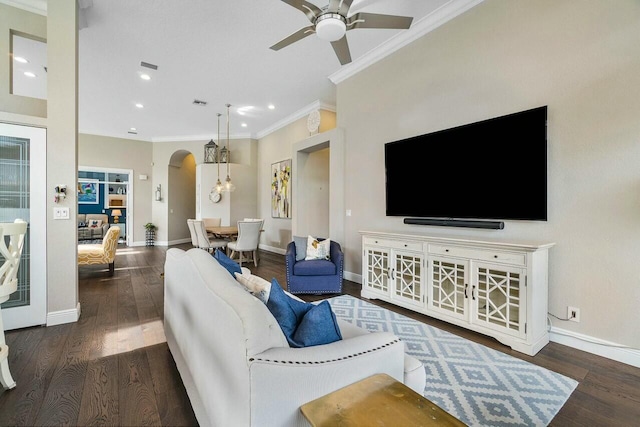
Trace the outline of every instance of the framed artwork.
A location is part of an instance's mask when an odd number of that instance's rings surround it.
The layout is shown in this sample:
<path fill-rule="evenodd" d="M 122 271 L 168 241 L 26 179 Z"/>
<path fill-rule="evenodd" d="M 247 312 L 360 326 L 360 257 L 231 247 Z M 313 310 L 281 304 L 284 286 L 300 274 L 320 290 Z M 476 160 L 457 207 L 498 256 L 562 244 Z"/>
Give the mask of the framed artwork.
<path fill-rule="evenodd" d="M 289 159 L 271 164 L 271 210 L 273 218 L 291 218 L 291 188 L 290 184 L 291 176 L 291 170 L 292 160 Z"/>
<path fill-rule="evenodd" d="M 99 180 L 95 179 L 83 179 L 78 181 L 78 204 L 99 204 Z"/>

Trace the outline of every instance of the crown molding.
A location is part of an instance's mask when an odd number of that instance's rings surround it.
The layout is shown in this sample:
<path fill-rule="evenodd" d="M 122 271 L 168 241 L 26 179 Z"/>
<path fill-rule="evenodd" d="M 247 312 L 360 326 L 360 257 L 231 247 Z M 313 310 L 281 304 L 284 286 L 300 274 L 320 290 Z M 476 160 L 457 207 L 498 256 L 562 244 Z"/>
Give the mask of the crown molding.
<path fill-rule="evenodd" d="M 26 11 L 44 16 L 47 16 L 47 0 L 0 0 L 0 3 L 16 8 L 21 9 Z"/>
<path fill-rule="evenodd" d="M 342 67 L 336 72 L 330 75 L 329 78 L 334 84 L 338 84 L 390 55 L 401 48 L 418 39 L 454 18 L 460 15 L 485 0 L 452 0 L 447 3 L 423 18 L 413 25 L 407 30 L 399 33 L 374 50 L 367 53 L 349 64 Z"/>
<path fill-rule="evenodd" d="M 153 140 L 148 138 L 139 137 L 134 135 L 128 134 L 124 136 L 120 134 L 115 134 L 104 132 L 99 132 L 91 131 L 84 129 L 78 129 L 78 134 L 82 134 L 98 136 L 114 138 L 127 140 L 131 140 L 149 142 L 153 142 Z"/>
<path fill-rule="evenodd" d="M 213 139 L 216 140 L 218 139 L 217 135 L 211 134 L 203 134 L 199 135 L 190 135 L 178 136 L 156 137 L 151 138 L 151 142 L 183 142 L 204 140 L 205 141 Z M 243 133 L 239 134 L 231 134 L 229 137 L 230 140 L 247 139 L 256 139 L 254 135 L 250 133 Z M 224 141 L 227 139 L 226 137 L 220 139 Z"/>
<path fill-rule="evenodd" d="M 306 116 L 311 112 L 317 110 L 325 110 L 333 112 L 336 112 L 336 106 L 319 100 L 317 100 L 304 107 L 279 121 L 269 127 L 264 129 L 256 134 L 256 138 L 260 139 Z"/>

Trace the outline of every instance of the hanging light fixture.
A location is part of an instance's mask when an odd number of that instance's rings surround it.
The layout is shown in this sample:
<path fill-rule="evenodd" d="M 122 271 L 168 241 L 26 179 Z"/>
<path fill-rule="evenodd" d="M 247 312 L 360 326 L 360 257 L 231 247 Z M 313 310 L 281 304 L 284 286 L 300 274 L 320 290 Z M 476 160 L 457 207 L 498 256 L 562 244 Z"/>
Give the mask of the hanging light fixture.
<path fill-rule="evenodd" d="M 218 149 L 218 147 L 216 143 L 215 143 L 212 138 L 204 147 L 204 163 L 213 163 L 217 161 Z"/>
<path fill-rule="evenodd" d="M 224 191 L 223 186 L 220 179 L 220 162 L 221 160 L 219 150 L 220 150 L 220 146 L 219 145 L 216 147 L 218 151 L 216 154 L 217 162 L 217 167 L 218 171 L 217 176 L 217 181 L 213 191 L 220 193 Z M 218 134 L 218 142 L 220 142 L 220 119 L 221 113 L 217 113 L 217 120 L 218 126 L 217 130 Z"/>
<path fill-rule="evenodd" d="M 226 104 L 227 110 L 227 174 L 226 181 L 224 185 L 224 191 L 231 192 L 235 190 L 236 186 L 232 183 L 230 175 L 230 165 L 229 160 L 231 151 L 230 148 L 230 131 L 229 120 L 230 108 L 231 104 Z"/>

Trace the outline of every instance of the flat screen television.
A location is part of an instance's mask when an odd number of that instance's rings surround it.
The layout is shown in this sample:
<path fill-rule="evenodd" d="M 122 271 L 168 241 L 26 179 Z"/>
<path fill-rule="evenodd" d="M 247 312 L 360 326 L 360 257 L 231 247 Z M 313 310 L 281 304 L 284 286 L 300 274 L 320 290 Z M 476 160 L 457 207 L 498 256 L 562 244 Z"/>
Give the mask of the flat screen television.
<path fill-rule="evenodd" d="M 386 215 L 426 218 L 520 220 L 547 221 L 547 105 L 529 110 L 397 141 L 385 143 L 386 197 Z"/>

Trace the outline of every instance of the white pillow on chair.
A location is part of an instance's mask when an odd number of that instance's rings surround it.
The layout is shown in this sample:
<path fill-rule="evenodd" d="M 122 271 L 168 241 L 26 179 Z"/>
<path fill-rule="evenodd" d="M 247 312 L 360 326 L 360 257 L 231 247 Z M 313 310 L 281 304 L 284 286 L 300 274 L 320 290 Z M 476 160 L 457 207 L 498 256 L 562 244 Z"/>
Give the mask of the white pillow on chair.
<path fill-rule="evenodd" d="M 306 255 L 305 260 L 317 260 L 315 259 L 328 260 L 330 257 L 330 239 L 326 239 L 322 241 L 320 241 L 312 236 L 308 236 L 307 241 Z"/>

